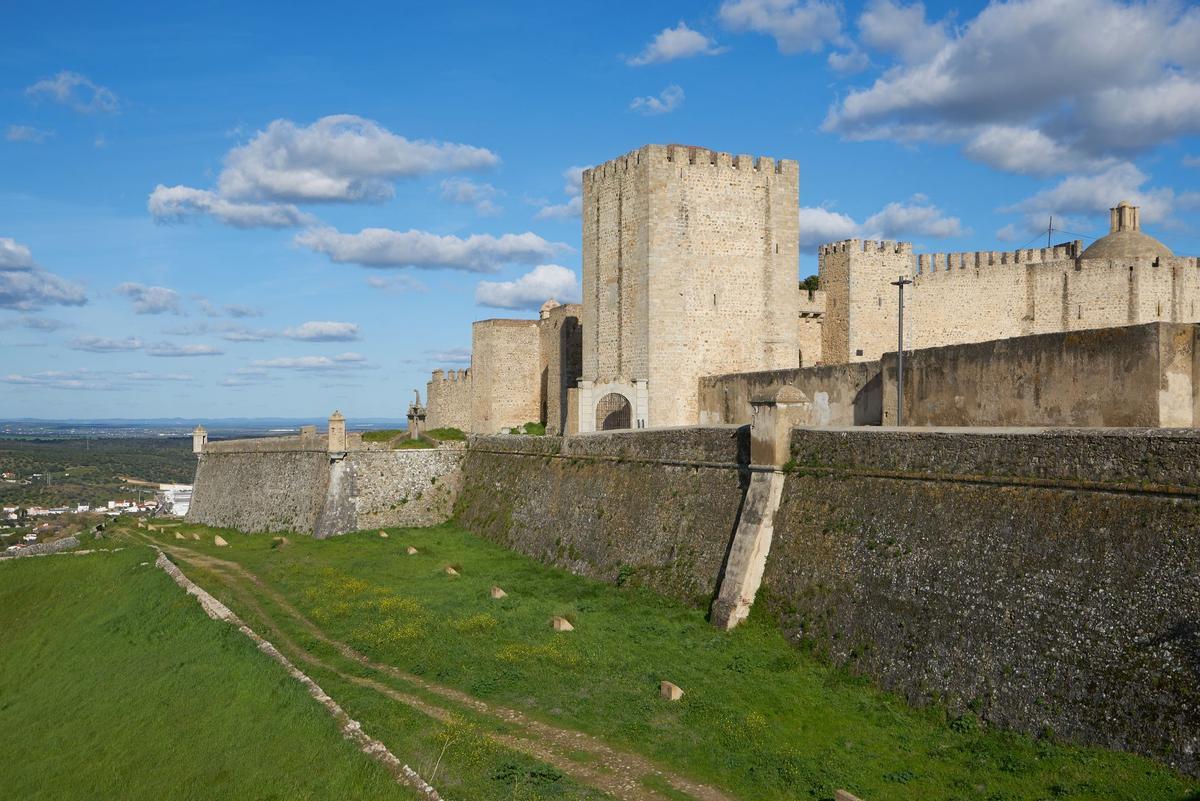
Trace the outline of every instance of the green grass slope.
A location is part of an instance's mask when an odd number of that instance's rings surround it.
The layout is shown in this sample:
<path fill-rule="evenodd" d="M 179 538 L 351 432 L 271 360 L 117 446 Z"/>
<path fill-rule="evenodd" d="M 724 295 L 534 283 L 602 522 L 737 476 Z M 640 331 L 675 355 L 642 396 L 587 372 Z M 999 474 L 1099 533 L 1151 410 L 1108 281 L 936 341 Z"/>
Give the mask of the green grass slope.
<path fill-rule="evenodd" d="M 746 799 L 831 799 L 835 788 L 847 788 L 868 801 L 1013 801 L 1041 799 L 1199 799 L 1200 785 L 1144 758 L 989 730 L 968 717 L 949 720 L 937 709 L 913 710 L 901 700 L 791 647 L 770 622 L 754 618 L 732 633 L 714 631 L 701 612 L 638 589 L 613 587 L 548 567 L 447 525 L 423 530 L 392 530 L 386 540 L 373 531 L 320 541 L 296 535 L 287 548 L 272 548 L 271 538 L 220 531 L 231 547 L 214 548 L 211 529 L 189 526 L 183 530 L 202 532 L 205 539 L 178 544 L 247 566 L 328 633 L 381 662 L 632 749 Z M 683 701 L 673 703 L 658 698 L 658 681 L 669 680 L 685 689 Z M 575 631 L 555 634 L 548 624 L 553 615 L 566 616 Z M 493 583 L 509 594 L 499 601 L 488 598 Z M 370 707 L 356 713 L 370 719 Z"/>
<path fill-rule="evenodd" d="M 0 799 L 148 799 L 413 799 L 417 794 L 397 785 L 385 771 L 342 738 L 333 721 L 306 691 L 232 626 L 207 619 L 196 602 L 153 565 L 154 555 L 148 548 L 128 548 L 121 552 L 14 560 L 0 563 L 0 727 L 6 747 L 0 762 Z"/>

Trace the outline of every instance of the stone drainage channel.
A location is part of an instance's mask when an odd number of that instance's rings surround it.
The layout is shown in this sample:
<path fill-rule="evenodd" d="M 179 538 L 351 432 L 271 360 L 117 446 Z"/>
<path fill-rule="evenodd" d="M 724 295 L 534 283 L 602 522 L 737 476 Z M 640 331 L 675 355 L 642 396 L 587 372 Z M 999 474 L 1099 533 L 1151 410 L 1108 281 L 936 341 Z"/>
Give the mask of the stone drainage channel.
<path fill-rule="evenodd" d="M 191 581 L 162 553 L 212 574 L 252 615 L 271 630 L 278 645 L 292 657 L 438 720 L 448 720 L 460 706 L 500 727 L 516 733 L 485 732 L 487 737 L 500 745 L 525 754 L 553 766 L 572 779 L 624 801 L 669 801 L 683 796 L 701 801 L 733 801 L 724 792 L 663 769 L 639 754 L 615 748 L 584 732 L 558 727 L 532 718 L 517 710 L 495 705 L 373 660 L 332 637 L 302 615 L 286 598 L 238 563 L 208 556 L 184 547 L 163 545 L 138 532 L 127 532 L 160 551 L 158 562 L 184 589 L 198 598 L 209 616 L 237 625 L 240 630 L 307 687 L 310 693 L 330 711 L 348 737 L 358 742 L 361 750 L 386 765 L 395 777 L 437 800 L 441 796 L 380 743 L 369 736 L 321 688 L 291 663 L 278 648 L 255 633 L 221 602 Z M 375 673 L 451 703 L 448 707 L 377 680 L 341 671 L 289 639 L 255 596 L 262 595 L 316 640 L 333 648 L 344 658 Z M 671 786 L 671 795 L 645 787 L 640 778 L 651 775 Z M 570 756 L 582 751 L 593 757 L 585 764 Z"/>

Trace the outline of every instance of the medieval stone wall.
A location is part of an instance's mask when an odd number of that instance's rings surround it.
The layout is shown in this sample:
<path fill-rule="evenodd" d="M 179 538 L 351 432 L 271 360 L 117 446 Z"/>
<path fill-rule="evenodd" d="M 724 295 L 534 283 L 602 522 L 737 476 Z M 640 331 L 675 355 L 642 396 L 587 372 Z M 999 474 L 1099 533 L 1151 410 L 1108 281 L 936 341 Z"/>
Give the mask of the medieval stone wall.
<path fill-rule="evenodd" d="M 764 582 L 769 605 L 789 635 L 920 703 L 936 700 L 1000 726 L 1153 755 L 1193 773 L 1200 772 L 1200 642 L 1196 634 L 1200 619 L 1200 490 L 1191 466 L 1200 453 L 1197 433 L 1135 430 L 965 433 L 919 433 L 861 429 L 853 431 L 796 431 L 792 440 L 796 469 L 786 483 Z"/>
<path fill-rule="evenodd" d="M 263 440 L 238 440 L 207 444 L 198 459 L 192 499 L 187 516 L 188 521 L 251 532 L 276 531 L 313 531 L 324 505 L 329 478 L 329 456 L 322 441 L 320 448 L 300 447 L 299 438 L 292 438 L 298 447 L 289 448 L 287 442 L 267 442 Z"/>
<path fill-rule="evenodd" d="M 879 363 L 851 363 L 780 370 L 701 377 L 698 383 L 698 405 L 701 425 L 750 424 L 752 415 L 751 400 L 758 396 L 771 396 L 785 385 L 799 388 L 812 403 L 815 415 L 814 424 L 840 426 L 863 425 L 878 425 L 882 418 L 881 406 L 883 398 Z"/>
<path fill-rule="evenodd" d="M 472 437 L 464 462 L 462 490 L 456 508 L 457 519 L 466 528 L 535 558 L 596 578 L 640 584 L 697 604 L 705 605 L 715 587 L 734 528 L 748 473 L 748 428 L 714 427 L 615 432 L 577 437 Z"/>
<path fill-rule="evenodd" d="M 850 240 L 821 247 L 819 254 L 821 285 L 828 297 L 822 336 L 823 359 L 828 362 L 873 360 L 897 348 L 897 288 L 889 284 L 902 274 L 914 281 L 905 291 L 905 349 L 926 348 L 1030 335 L 1154 322 L 1198 322 L 1196 302 L 1200 295 L 1200 260 L 1193 258 L 1078 259 L 1079 243 L 1048 248 L 1012 251 L 913 255 L 909 244 Z"/>
<path fill-rule="evenodd" d="M 251 532 L 290 531 L 327 536 L 373 527 L 433 525 L 448 519 L 458 486 L 458 468 L 464 453 L 458 449 L 399 450 L 367 449 L 350 451 L 344 458 L 333 459 L 322 446 L 319 450 L 289 447 L 301 438 L 271 438 L 271 440 L 239 440 L 208 444 L 199 457 L 188 521 Z"/>
<path fill-rule="evenodd" d="M 1196 633 L 1200 620 L 1200 487 L 1193 468 L 1200 455 L 1200 433 L 1157 430 L 932 432 L 860 428 L 796 430 L 760 599 L 790 637 L 918 702 L 944 702 L 953 714 L 970 711 L 999 726 L 1150 754 L 1192 773 L 1200 772 L 1200 645 Z M 549 563 L 606 580 L 642 584 L 702 607 L 712 601 L 746 485 L 746 432 L 720 428 L 629 432 L 571 438 L 474 437 L 467 453 L 457 517 L 468 529 Z"/>
<path fill-rule="evenodd" d="M 1142 325 L 1038 335 L 1003 340 L 918 350 L 905 355 L 904 425 L 947 426 L 985 426 L 1192 427 L 1198 418 L 1197 326 L 1190 324 L 1153 323 Z M 896 403 L 896 357 L 894 353 L 883 357 L 883 423 L 894 426 Z"/>
<path fill-rule="evenodd" d="M 540 344 L 537 320 L 493 319 L 475 322 L 472 327 L 472 347 L 471 392 L 472 402 L 471 423 L 468 430 L 487 433 L 495 433 L 529 422 L 537 422 L 541 417 L 539 359 Z"/>
<path fill-rule="evenodd" d="M 431 380 L 426 384 L 426 428 L 431 429 L 451 427 L 464 431 L 470 430 L 471 423 L 472 393 L 471 371 L 467 369 L 445 371 L 438 369 L 433 372 Z"/>

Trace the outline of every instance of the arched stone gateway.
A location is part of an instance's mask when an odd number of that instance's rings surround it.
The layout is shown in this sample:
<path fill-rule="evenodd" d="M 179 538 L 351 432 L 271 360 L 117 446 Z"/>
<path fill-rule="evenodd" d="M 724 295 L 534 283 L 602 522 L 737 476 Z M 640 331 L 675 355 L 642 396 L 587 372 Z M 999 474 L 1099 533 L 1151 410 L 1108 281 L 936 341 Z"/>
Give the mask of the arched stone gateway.
<path fill-rule="evenodd" d="M 630 402 L 624 395 L 617 393 L 610 393 L 605 395 L 597 402 L 595 416 L 595 431 L 609 430 L 628 429 L 632 427 L 632 408 Z"/>

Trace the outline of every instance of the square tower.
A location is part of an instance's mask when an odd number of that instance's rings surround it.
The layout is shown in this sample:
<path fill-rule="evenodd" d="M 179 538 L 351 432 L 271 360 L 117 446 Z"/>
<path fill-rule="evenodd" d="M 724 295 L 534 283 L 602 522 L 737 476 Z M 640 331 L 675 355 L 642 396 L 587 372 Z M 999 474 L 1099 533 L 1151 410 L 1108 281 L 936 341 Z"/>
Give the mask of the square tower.
<path fill-rule="evenodd" d="M 650 145 L 583 172 L 583 369 L 579 393 L 579 430 L 696 424 L 698 378 L 714 374 L 798 367 L 798 165 L 795 161 L 732 155 L 695 147 Z"/>

